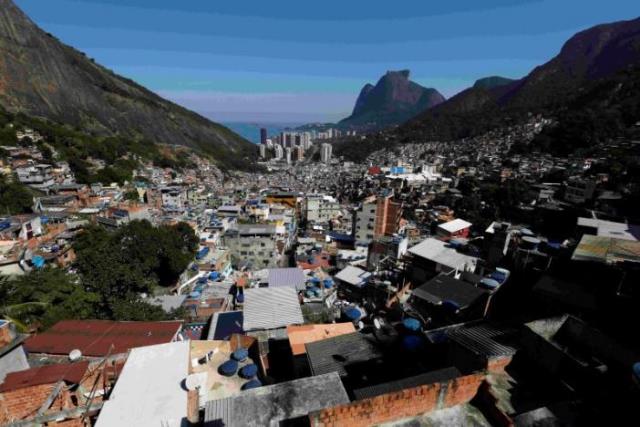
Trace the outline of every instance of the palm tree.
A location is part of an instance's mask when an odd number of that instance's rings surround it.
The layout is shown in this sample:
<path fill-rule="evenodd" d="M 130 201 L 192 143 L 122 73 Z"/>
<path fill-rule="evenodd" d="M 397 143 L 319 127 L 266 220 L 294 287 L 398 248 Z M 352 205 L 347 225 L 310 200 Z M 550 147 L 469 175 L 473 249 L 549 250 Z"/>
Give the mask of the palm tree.
<path fill-rule="evenodd" d="M 0 318 L 8 320 L 15 324 L 18 329 L 22 332 L 26 332 L 28 330 L 28 326 L 20 320 L 31 314 L 33 314 L 48 306 L 48 303 L 34 301 L 15 304 L 7 304 L 8 298 L 10 294 L 10 279 L 6 276 L 0 276 Z"/>

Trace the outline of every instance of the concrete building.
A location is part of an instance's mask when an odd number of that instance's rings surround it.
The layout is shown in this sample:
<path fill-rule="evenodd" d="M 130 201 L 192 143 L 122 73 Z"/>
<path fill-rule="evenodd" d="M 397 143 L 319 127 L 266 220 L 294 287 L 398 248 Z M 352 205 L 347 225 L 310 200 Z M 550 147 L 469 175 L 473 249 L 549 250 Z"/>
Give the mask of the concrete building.
<path fill-rule="evenodd" d="M 182 187 L 176 186 L 166 187 L 160 189 L 162 204 L 163 207 L 180 208 L 184 208 L 187 201 L 187 196 L 186 192 Z"/>
<path fill-rule="evenodd" d="M 292 148 L 287 146 L 284 150 L 284 157 L 286 161 L 287 164 L 291 164 L 292 160 Z"/>
<path fill-rule="evenodd" d="M 282 146 L 277 144 L 274 147 L 274 158 L 277 160 L 279 160 L 283 158 L 284 154 L 284 150 Z"/>
<path fill-rule="evenodd" d="M 12 322 L 5 320 L 0 320 L 0 383 L 3 382 L 8 373 L 25 370 L 29 368 L 29 364 L 22 344 L 28 335 L 19 334 Z"/>
<path fill-rule="evenodd" d="M 266 145 L 267 143 L 267 129 L 265 128 L 261 128 L 260 131 L 260 144 L 262 145 Z"/>
<path fill-rule="evenodd" d="M 329 163 L 331 159 L 332 155 L 332 145 L 327 143 L 323 143 L 321 146 L 321 161 L 325 163 Z"/>
<path fill-rule="evenodd" d="M 54 185 L 54 181 L 52 173 L 52 169 L 51 165 L 43 164 L 37 164 L 28 166 L 16 168 L 16 173 L 19 181 L 24 184 L 37 189 L 45 189 Z"/>
<path fill-rule="evenodd" d="M 337 200 L 331 196 L 319 195 L 311 195 L 305 198 L 305 202 L 304 213 L 305 217 L 308 222 L 326 222 L 339 216 L 342 212 L 341 207 Z"/>
<path fill-rule="evenodd" d="M 279 258 L 276 247 L 276 229 L 273 225 L 239 224 L 237 228 L 227 230 L 223 236 L 224 245 L 229 249 L 233 260 L 237 263 L 243 261 L 250 261 L 255 269 L 277 267 Z"/>
<path fill-rule="evenodd" d="M 354 235 L 358 244 L 367 244 L 375 238 L 383 236 L 390 236 L 398 232 L 402 211 L 402 203 L 393 201 L 391 195 L 379 196 L 376 198 L 371 198 L 364 202 L 361 208 L 355 213 L 354 228 Z"/>
<path fill-rule="evenodd" d="M 591 180 L 587 180 L 575 178 L 568 181 L 565 193 L 565 201 L 576 204 L 582 204 L 592 199 L 593 197 L 596 185 L 595 181 Z"/>

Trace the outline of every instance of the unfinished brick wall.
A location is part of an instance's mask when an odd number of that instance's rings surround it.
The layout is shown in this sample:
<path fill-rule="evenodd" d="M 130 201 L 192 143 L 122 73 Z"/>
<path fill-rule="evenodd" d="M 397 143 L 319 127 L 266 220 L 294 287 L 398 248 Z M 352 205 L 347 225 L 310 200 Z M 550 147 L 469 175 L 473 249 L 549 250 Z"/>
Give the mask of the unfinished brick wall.
<path fill-rule="evenodd" d="M 341 405 L 315 412 L 309 415 L 311 426 L 320 427 L 337 427 L 341 426 L 356 427 L 362 427 L 416 416 L 440 409 L 466 403 L 475 396 L 484 378 L 483 374 L 479 373 L 457 378 L 448 382 L 425 385 L 386 394 Z"/>
<path fill-rule="evenodd" d="M 34 416 L 42 404 L 50 394 L 55 386 L 55 384 L 44 384 L 5 392 L 0 395 L 0 426 L 12 421 L 24 419 L 24 418 Z"/>
<path fill-rule="evenodd" d="M 491 373 L 499 373 L 504 372 L 504 369 L 512 362 L 512 356 L 504 357 L 493 358 L 487 361 L 486 370 Z"/>

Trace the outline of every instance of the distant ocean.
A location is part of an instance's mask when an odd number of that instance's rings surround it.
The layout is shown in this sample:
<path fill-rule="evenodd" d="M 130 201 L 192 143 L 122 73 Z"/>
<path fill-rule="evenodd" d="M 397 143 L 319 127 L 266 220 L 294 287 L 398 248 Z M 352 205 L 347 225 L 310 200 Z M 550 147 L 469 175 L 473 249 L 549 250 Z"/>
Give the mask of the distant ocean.
<path fill-rule="evenodd" d="M 294 128 L 303 125 L 303 123 L 267 123 L 245 122 L 223 122 L 223 124 L 246 139 L 256 144 L 260 144 L 260 128 L 266 128 L 269 136 L 270 137 L 277 135 L 282 131 L 288 128 Z"/>

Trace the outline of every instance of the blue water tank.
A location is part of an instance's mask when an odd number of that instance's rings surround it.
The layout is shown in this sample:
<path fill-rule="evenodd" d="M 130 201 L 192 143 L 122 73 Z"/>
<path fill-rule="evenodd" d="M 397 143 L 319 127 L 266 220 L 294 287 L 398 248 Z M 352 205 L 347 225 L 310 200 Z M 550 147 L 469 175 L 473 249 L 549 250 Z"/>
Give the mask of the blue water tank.
<path fill-rule="evenodd" d="M 420 348 L 424 345 L 424 339 L 417 335 L 408 335 L 403 338 L 402 343 L 403 347 L 408 350 L 416 350 Z"/>
<path fill-rule="evenodd" d="M 248 364 L 240 369 L 239 375 L 243 378 L 248 379 L 252 378 L 257 375 L 258 369 L 257 365 L 253 364 Z"/>
<path fill-rule="evenodd" d="M 491 278 L 484 278 L 480 281 L 479 286 L 482 288 L 490 290 L 494 290 L 498 288 L 501 284 L 499 282 Z"/>
<path fill-rule="evenodd" d="M 245 383 L 241 386 L 241 390 L 247 390 L 260 387 L 262 386 L 262 383 L 258 380 L 256 378 Z"/>
<path fill-rule="evenodd" d="M 37 255 L 35 255 L 31 260 L 34 267 L 39 268 L 40 268 L 44 267 L 45 263 L 45 259 L 41 256 Z"/>
<path fill-rule="evenodd" d="M 324 287 L 327 289 L 331 288 L 333 285 L 334 284 L 332 279 L 324 279 L 323 282 Z"/>
<path fill-rule="evenodd" d="M 212 271 L 209 275 L 209 279 L 213 281 L 217 280 L 219 277 L 219 273 L 216 271 Z"/>
<path fill-rule="evenodd" d="M 232 353 L 232 358 L 237 361 L 244 361 L 248 356 L 248 350 L 244 348 L 239 348 Z"/>
<path fill-rule="evenodd" d="M 421 327 L 421 323 L 418 319 L 412 318 L 405 318 L 403 321 L 403 325 L 407 330 L 412 331 L 419 331 Z"/>
<path fill-rule="evenodd" d="M 344 311 L 344 313 L 347 318 L 353 321 L 359 320 L 362 315 L 361 311 L 356 308 L 350 308 Z"/>
<path fill-rule="evenodd" d="M 501 284 L 505 282 L 507 278 L 507 274 L 504 273 L 499 271 L 493 271 L 495 272 L 491 273 L 490 278 Z"/>
<path fill-rule="evenodd" d="M 460 306 L 457 302 L 450 300 L 445 300 L 442 302 L 442 306 L 446 309 L 455 312 L 459 311 L 461 307 Z"/>
<path fill-rule="evenodd" d="M 238 368 L 238 364 L 237 361 L 233 360 L 229 360 L 220 365 L 220 366 L 218 370 L 221 375 L 227 376 L 231 376 L 235 374 Z"/>

